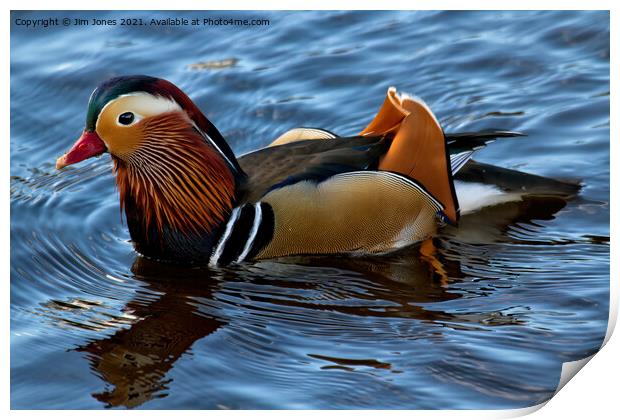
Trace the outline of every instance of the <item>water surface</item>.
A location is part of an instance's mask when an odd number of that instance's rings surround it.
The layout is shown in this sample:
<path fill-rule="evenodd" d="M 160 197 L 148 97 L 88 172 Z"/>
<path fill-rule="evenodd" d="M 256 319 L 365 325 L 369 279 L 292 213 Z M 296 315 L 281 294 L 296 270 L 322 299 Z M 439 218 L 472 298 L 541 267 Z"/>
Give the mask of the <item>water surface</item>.
<path fill-rule="evenodd" d="M 420 408 L 520 408 L 548 400 L 557 386 L 562 363 L 588 356 L 600 347 L 607 325 L 609 293 L 609 14 L 605 12 L 499 12 L 17 12 L 11 18 L 71 17 L 90 18 L 240 17 L 270 19 L 269 27 L 57 27 L 30 29 L 13 25 L 11 41 L 11 399 L 12 408 Z M 415 246 L 384 258 L 303 258 L 264 262 L 214 270 L 171 267 L 141 258 L 133 251 L 121 217 L 109 160 L 106 156 L 57 172 L 53 163 L 82 132 L 89 93 L 99 82 L 113 76 L 137 73 L 159 76 L 178 84 L 220 129 L 238 155 L 264 146 L 285 130 L 299 125 L 323 127 L 344 135 L 357 133 L 373 117 L 390 85 L 425 98 L 447 132 L 497 127 L 528 132 L 528 138 L 495 142 L 476 156 L 481 161 L 551 177 L 582 180 L 581 194 L 571 201 L 535 200 L 496 207 L 462 219 L 460 227 L 443 229 L 430 252 Z"/>

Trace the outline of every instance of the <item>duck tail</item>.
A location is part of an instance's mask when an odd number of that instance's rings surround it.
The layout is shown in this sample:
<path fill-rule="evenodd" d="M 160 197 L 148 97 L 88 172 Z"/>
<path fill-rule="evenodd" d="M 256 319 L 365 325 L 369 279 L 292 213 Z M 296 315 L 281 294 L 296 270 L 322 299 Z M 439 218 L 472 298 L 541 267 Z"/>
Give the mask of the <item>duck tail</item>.
<path fill-rule="evenodd" d="M 456 174 L 471 158 L 473 153 L 499 138 L 517 137 L 526 136 L 526 134 L 511 131 L 491 129 L 475 132 L 468 132 L 445 134 L 445 137 L 451 162 L 451 168 L 452 174 Z"/>
<path fill-rule="evenodd" d="M 393 135 L 393 139 L 389 149 L 380 160 L 378 169 L 402 174 L 415 180 L 442 204 L 444 214 L 450 223 L 456 224 L 459 217 L 459 206 L 452 178 L 452 173 L 447 143 L 439 122 L 425 103 L 419 99 L 404 95 L 398 95 L 394 87 L 388 90 L 386 100 L 374 119 L 359 135 L 365 136 L 372 135 Z"/>
<path fill-rule="evenodd" d="M 479 162 L 471 160 L 468 165 L 455 176 L 456 180 L 468 183 L 472 183 L 492 185 L 498 187 L 503 191 L 507 193 L 518 193 L 522 196 L 539 197 L 551 197 L 560 198 L 566 200 L 578 195 L 583 185 L 581 180 L 577 179 L 556 179 L 522 172 Z"/>

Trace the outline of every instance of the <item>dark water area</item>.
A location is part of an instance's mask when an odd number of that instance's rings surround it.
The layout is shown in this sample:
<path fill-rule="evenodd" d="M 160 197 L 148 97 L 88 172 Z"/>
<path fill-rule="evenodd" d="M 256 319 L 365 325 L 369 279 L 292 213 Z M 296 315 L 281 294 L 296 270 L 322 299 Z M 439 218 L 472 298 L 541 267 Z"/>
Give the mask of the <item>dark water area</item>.
<path fill-rule="evenodd" d="M 606 332 L 609 305 L 609 12 L 262 12 L 17 12 L 12 14 L 11 60 L 11 408 L 83 409 L 88 408 L 308 408 L 489 409 L 526 407 L 548 400 L 557 386 L 563 362 L 583 358 L 598 350 Z M 134 252 L 121 217 L 108 155 L 56 172 L 54 160 L 65 152 L 82 131 L 89 94 L 99 82 L 113 76 L 138 73 L 163 77 L 180 86 L 215 123 L 238 155 L 263 147 L 286 130 L 298 126 L 319 126 L 343 135 L 357 134 L 372 118 L 392 85 L 425 99 L 447 132 L 499 128 L 527 132 L 528 138 L 497 141 L 476 155 L 479 161 L 550 177 L 582 180 L 583 189 L 571 201 L 533 200 L 493 207 L 462 218 L 459 228 L 445 227 L 434 240 L 431 254 L 415 246 L 385 257 L 284 259 L 210 270 L 172 267 L 141 258 Z M 123 26 L 26 28 L 15 24 L 16 19 L 49 17 L 93 19 L 192 17 L 268 18 L 269 27 L 131 27 Z"/>

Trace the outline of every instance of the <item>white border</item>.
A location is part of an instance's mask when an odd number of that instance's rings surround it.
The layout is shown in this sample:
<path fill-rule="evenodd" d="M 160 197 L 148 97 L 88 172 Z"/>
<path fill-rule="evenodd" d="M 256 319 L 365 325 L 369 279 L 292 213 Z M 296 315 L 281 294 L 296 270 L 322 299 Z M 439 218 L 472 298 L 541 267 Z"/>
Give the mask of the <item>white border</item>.
<path fill-rule="evenodd" d="M 616 33 L 618 22 L 618 2 L 597 0 L 583 1 L 532 0 L 510 1 L 473 1 L 465 2 L 452 0 L 418 1 L 397 1 L 385 0 L 374 2 L 360 0 L 352 2 L 317 0 L 311 3 L 293 3 L 288 0 L 266 0 L 255 2 L 229 0 L 220 2 L 191 0 L 117 0 L 84 2 L 73 0 L 59 0 L 54 2 L 39 0 L 4 0 L 2 12 L 2 44 L 4 56 L 2 68 L 3 81 L 2 88 L 3 105 L 0 117 L 4 128 L 3 144 L 6 149 L 2 159 L 4 178 L 2 185 L 2 195 L 7 202 L 2 209 L 5 223 L 2 227 L 5 271 L 2 299 L 5 317 L 3 324 L 4 344 L 1 348 L 4 379 L 2 383 L 4 412 L 9 410 L 10 382 L 9 346 L 10 268 L 9 245 L 10 232 L 9 201 L 9 149 L 10 51 L 10 10 L 176 10 L 199 10 L 203 9 L 220 10 L 246 9 L 253 10 L 301 10 L 309 8 L 330 10 L 351 9 L 466 10 L 491 9 L 533 10 L 551 9 L 574 10 L 611 10 L 611 74 L 617 77 L 619 73 L 616 63 L 619 51 Z M 610 321 L 605 341 L 605 351 L 598 354 L 584 368 L 578 380 L 569 382 L 561 392 L 549 402 L 547 407 L 535 413 L 531 418 L 610 418 L 611 413 L 617 412 L 616 405 L 618 389 L 618 360 L 620 346 L 617 338 L 608 341 L 616 321 L 618 306 L 618 282 L 619 276 L 616 247 L 611 243 L 611 301 Z M 473 419 L 514 417 L 536 410 L 539 406 L 528 409 L 499 411 L 414 411 L 323 411 L 318 413 L 310 411 L 259 411 L 225 412 L 184 411 L 179 413 L 167 411 L 91 411 L 86 415 L 98 418 L 108 418 L 113 415 L 135 417 L 144 415 L 168 418 L 171 414 L 197 418 L 207 416 L 221 418 L 234 418 L 243 417 L 277 419 L 295 417 L 311 419 L 318 415 L 338 418 L 373 419 L 377 416 L 395 418 L 469 418 Z M 82 417 L 85 413 L 78 411 L 13 411 L 8 414 L 16 418 L 40 416 L 55 418 Z M 617 171 L 613 170 L 618 147 L 615 141 L 610 143 L 611 163 L 611 185 L 615 185 Z M 611 212 L 610 230 L 619 221 L 613 203 L 617 202 L 616 193 L 613 188 L 610 192 Z M 610 101 L 611 110 L 616 109 L 617 98 L 612 77 Z M 610 138 L 619 139 L 616 121 L 610 121 Z"/>
<path fill-rule="evenodd" d="M 207 2 L 198 0 L 177 0 L 173 2 L 168 0 L 120 0 L 94 1 L 86 2 L 78 0 L 58 0 L 52 3 L 46 0 L 5 0 L 2 4 L 7 6 L 7 10 L 123 10 L 310 10 L 462 10 L 613 10 L 615 2 L 611 0 L 563 0 L 560 5 L 556 0 L 506 0 L 502 1 L 492 0 L 476 0 L 465 2 L 457 0 L 435 0 L 431 2 L 424 0 L 384 0 L 380 1 L 362 0 L 315 0 L 310 4 L 293 3 L 289 0 L 257 0 L 253 1 L 243 0 L 212 0 Z"/>

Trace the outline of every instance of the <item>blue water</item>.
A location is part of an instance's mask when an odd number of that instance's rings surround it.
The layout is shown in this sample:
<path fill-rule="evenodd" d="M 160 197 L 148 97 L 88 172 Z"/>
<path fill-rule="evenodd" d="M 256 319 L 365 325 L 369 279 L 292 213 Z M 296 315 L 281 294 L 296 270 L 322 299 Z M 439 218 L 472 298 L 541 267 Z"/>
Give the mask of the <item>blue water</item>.
<path fill-rule="evenodd" d="M 549 400 L 557 386 L 562 363 L 590 355 L 600 347 L 606 330 L 609 304 L 609 12 L 269 12 L 13 12 L 11 38 L 11 408 L 421 408 L 517 408 Z M 263 262 L 212 271 L 169 267 L 141 259 L 133 250 L 121 218 L 108 156 L 57 172 L 53 161 L 71 145 L 83 128 L 88 97 L 95 86 L 109 77 L 136 73 L 164 77 L 183 88 L 220 130 L 238 155 L 266 145 L 285 130 L 300 125 L 322 127 L 344 135 L 358 133 L 375 114 L 389 85 L 417 95 L 426 100 L 447 132 L 494 127 L 525 131 L 527 139 L 497 141 L 476 155 L 480 161 L 550 177 L 582 180 L 581 194 L 567 203 L 544 200 L 494 207 L 462 219 L 460 227 L 443 229 L 435 240 L 435 259 L 424 258 L 416 246 L 385 258 L 321 258 Z M 29 28 L 15 24 L 15 18 L 145 18 L 184 17 L 269 18 L 269 26 L 235 27 L 68 26 Z"/>

